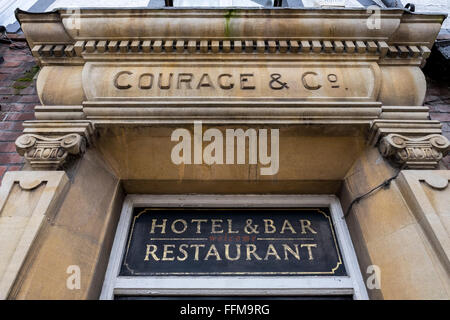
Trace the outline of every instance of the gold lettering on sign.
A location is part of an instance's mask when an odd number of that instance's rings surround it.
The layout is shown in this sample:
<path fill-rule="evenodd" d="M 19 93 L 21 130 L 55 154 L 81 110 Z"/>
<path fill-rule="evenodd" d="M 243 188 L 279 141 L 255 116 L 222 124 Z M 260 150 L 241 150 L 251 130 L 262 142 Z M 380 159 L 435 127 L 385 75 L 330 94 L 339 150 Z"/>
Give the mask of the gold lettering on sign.
<path fill-rule="evenodd" d="M 146 255 L 144 259 L 144 261 L 149 261 L 149 255 L 153 255 L 152 256 L 155 261 L 159 261 L 159 259 L 156 255 L 155 253 L 157 249 L 157 247 L 158 246 L 154 245 L 147 244 L 146 251 Z"/>
<path fill-rule="evenodd" d="M 278 254 L 273 244 L 269 244 L 266 252 L 266 256 L 265 256 L 264 260 L 268 260 L 269 255 L 270 256 L 274 256 L 276 259 L 277 260 L 281 260 L 281 259 Z"/>
<path fill-rule="evenodd" d="M 246 224 L 244 228 L 244 232 L 248 234 L 257 234 L 259 233 L 258 229 L 258 225 L 255 224 L 253 225 L 252 219 L 247 219 L 246 222 Z"/>
<path fill-rule="evenodd" d="M 288 219 L 284 219 L 282 224 L 277 226 L 273 219 L 262 219 L 263 225 L 260 229 L 260 224 L 253 223 L 253 219 L 247 219 L 244 226 L 236 230 L 233 229 L 233 219 L 222 220 L 224 219 L 192 219 L 189 221 L 182 219 L 176 219 L 170 224 L 171 232 L 178 234 L 185 233 L 189 227 L 195 228 L 195 233 L 199 234 L 203 233 L 205 228 L 210 229 L 210 234 L 221 234 L 225 232 L 229 234 L 235 234 L 241 232 L 248 234 L 259 234 L 260 232 L 266 234 L 272 234 L 278 232 L 281 234 L 288 232 L 292 234 L 297 234 L 297 232 L 293 224 Z M 153 234 L 158 231 L 162 234 L 166 234 L 167 219 L 152 219 L 150 233 Z M 301 234 L 311 233 L 312 234 L 317 234 L 312 225 L 311 221 L 308 219 L 299 219 L 298 222 L 295 226 L 300 226 Z M 206 228 L 204 224 L 208 225 Z"/>
<path fill-rule="evenodd" d="M 283 246 L 284 250 L 285 260 L 289 260 L 287 252 L 288 254 L 288 251 L 292 255 L 298 260 L 300 260 L 300 256 L 299 251 L 298 244 L 294 244 L 295 251 L 288 245 L 286 244 L 281 245 Z"/>
<path fill-rule="evenodd" d="M 229 254 L 229 250 L 230 244 L 226 244 L 224 245 L 225 249 L 225 258 L 230 261 L 235 261 L 240 259 L 241 251 L 241 246 L 240 244 L 236 244 L 236 256 L 233 258 L 231 258 Z"/>
<path fill-rule="evenodd" d="M 139 261 L 151 263 L 152 273 L 159 274 L 193 274 L 197 272 L 201 274 L 247 274 L 275 274 L 279 273 L 288 274 L 335 274 L 342 262 L 334 233 L 331 218 L 325 213 L 317 209 L 328 221 L 323 222 L 330 226 L 334 242 L 330 244 L 322 241 L 328 241 L 329 237 L 324 238 L 316 235 L 321 232 L 327 232 L 327 228 L 322 228 L 321 221 L 308 215 L 292 216 L 288 215 L 275 217 L 271 212 L 266 216 L 255 216 L 251 212 L 246 216 L 241 214 L 229 217 L 219 214 L 212 216 L 207 215 L 193 216 L 186 214 L 182 216 L 174 216 L 159 214 L 147 217 L 144 226 L 150 230 L 150 243 L 145 243 L 145 239 L 139 238 L 133 240 L 129 239 L 124 264 L 133 275 L 146 274 L 146 269 L 142 272 L 127 261 L 128 250 L 134 254 L 139 251 Z M 263 263 L 265 270 L 272 263 L 278 263 L 273 270 L 246 271 L 245 268 L 259 263 Z M 299 264 L 305 266 L 305 270 L 296 271 L 282 270 L 280 263 L 287 266 Z M 190 75 L 183 75 L 182 86 L 187 85 Z M 329 260 L 336 255 L 337 261 L 329 268 Z M 206 264 L 205 270 L 197 270 L 198 263 Z M 135 218 L 130 230 L 142 230 L 141 227 L 134 228 Z M 223 266 L 232 267 L 224 272 L 220 270 Z M 180 265 L 181 271 L 176 270 L 176 264 Z M 338 80 L 331 76 L 328 80 Z M 183 272 L 183 265 L 188 267 Z M 325 266 L 328 270 L 322 271 Z M 134 249 L 138 243 L 137 251 Z M 333 249 L 337 250 L 334 255 Z"/>
<path fill-rule="evenodd" d="M 221 224 L 219 224 L 223 222 L 223 220 L 221 219 L 211 219 L 211 233 L 223 233 L 223 229 L 219 230 L 216 229 L 221 228 Z"/>
<path fill-rule="evenodd" d="M 175 233 L 179 234 L 185 232 L 187 228 L 187 222 L 185 220 L 181 219 L 176 219 L 178 220 L 174 220 L 171 226 L 172 231 Z M 177 230 L 175 226 L 176 226 L 177 222 L 178 223 L 181 222 L 183 226 L 183 229 L 181 230 Z"/>
<path fill-rule="evenodd" d="M 192 219 L 191 222 L 193 223 L 197 223 L 197 229 L 196 233 L 199 234 L 201 233 L 201 224 L 202 222 L 205 223 L 209 220 L 206 219 Z"/>
<path fill-rule="evenodd" d="M 257 248 L 256 245 L 252 244 L 246 244 L 246 260 L 252 260 L 251 257 L 252 254 L 256 259 L 257 260 L 262 260 L 262 258 L 258 256 L 256 252 Z"/>
<path fill-rule="evenodd" d="M 232 229 L 232 219 L 227 219 L 228 223 L 228 233 L 230 234 L 237 233 L 240 231 L 235 230 L 234 232 Z"/>
<path fill-rule="evenodd" d="M 288 261 L 292 258 L 299 261 L 301 260 L 300 248 L 306 248 L 307 256 L 310 261 L 314 260 L 313 248 L 317 248 L 317 244 L 313 243 L 307 244 L 290 244 L 282 243 L 278 250 L 273 243 L 269 243 L 264 250 L 265 254 L 263 258 L 257 254 L 257 245 L 253 244 L 245 244 L 246 255 L 242 257 L 242 244 L 233 244 L 226 243 L 222 246 L 218 247 L 214 244 L 210 244 L 207 250 L 206 244 L 190 244 L 183 243 L 179 245 L 173 244 L 163 244 L 158 252 L 158 245 L 147 244 L 144 261 L 149 261 L 151 259 L 155 261 L 184 261 L 188 259 L 192 253 L 192 248 L 194 249 L 193 260 L 198 261 L 202 260 L 207 261 L 213 258 L 217 261 L 222 261 L 221 253 L 226 261 L 237 261 L 244 258 L 248 261 L 256 260 L 260 261 L 277 260 L 282 260 L 280 253 L 284 252 L 284 260 Z"/>
<path fill-rule="evenodd" d="M 306 247 L 307 247 L 308 252 L 309 260 L 314 260 L 312 252 L 312 249 L 310 248 L 317 248 L 317 244 L 301 244 L 301 248 Z"/>
<path fill-rule="evenodd" d="M 169 248 L 175 248 L 175 245 L 171 244 L 165 244 L 163 247 L 163 254 L 162 261 L 172 261 L 176 258 L 172 257 L 168 257 L 167 255 L 169 254 L 173 254 L 173 250 L 169 250 Z"/>
<path fill-rule="evenodd" d="M 155 228 L 159 227 L 160 229 L 161 227 L 161 234 L 164 234 L 165 232 L 166 225 L 167 219 L 163 219 L 163 223 L 158 225 L 157 223 L 156 225 L 157 219 L 152 219 L 152 224 L 151 228 L 150 233 L 155 233 Z"/>
<path fill-rule="evenodd" d="M 206 246 L 202 244 L 191 244 L 190 247 L 193 248 L 191 247 L 195 248 L 194 259 L 196 261 L 200 260 L 199 259 L 199 248 L 202 248 Z"/>
<path fill-rule="evenodd" d="M 187 259 L 188 255 L 187 251 L 184 249 L 189 247 L 188 244 L 182 244 L 179 246 L 179 250 L 183 255 L 183 257 L 177 256 L 177 260 L 179 261 L 183 261 Z"/>
<path fill-rule="evenodd" d="M 302 232 L 300 233 L 305 234 L 306 234 L 306 229 L 308 229 L 311 233 L 316 234 L 317 232 L 312 229 L 311 226 L 311 221 L 306 219 L 302 219 L 300 220 Z"/>
<path fill-rule="evenodd" d="M 209 256 L 215 256 L 217 261 L 218 261 L 222 260 L 214 244 L 212 244 L 204 259 L 204 260 L 208 260 Z"/>
<path fill-rule="evenodd" d="M 271 219 L 263 219 L 265 226 L 265 231 L 263 231 L 267 234 L 275 233 L 276 231 L 276 227 L 274 225 L 274 221 Z M 269 229 L 270 227 L 270 231 Z"/>
<path fill-rule="evenodd" d="M 296 234 L 296 232 L 290 222 L 289 222 L 286 218 L 281 229 L 280 234 L 283 234 L 284 233 L 286 228 L 288 228 L 291 232 L 292 234 Z"/>

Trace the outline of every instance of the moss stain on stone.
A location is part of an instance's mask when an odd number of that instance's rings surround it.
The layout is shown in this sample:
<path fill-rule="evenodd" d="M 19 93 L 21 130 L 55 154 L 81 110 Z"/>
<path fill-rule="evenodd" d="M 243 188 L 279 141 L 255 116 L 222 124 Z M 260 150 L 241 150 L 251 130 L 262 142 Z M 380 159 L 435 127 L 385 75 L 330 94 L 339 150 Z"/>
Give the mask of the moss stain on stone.
<path fill-rule="evenodd" d="M 227 10 L 227 12 L 224 17 L 225 17 L 225 37 L 230 37 L 230 22 L 232 17 L 235 16 L 236 10 L 234 9 L 229 9 L 231 10 Z"/>
<path fill-rule="evenodd" d="M 35 76 L 39 70 L 39 66 L 35 65 L 31 69 L 26 71 L 20 78 L 16 79 L 14 84 L 11 86 L 16 90 L 15 93 L 16 95 L 20 95 L 22 90 L 28 87 L 32 82 Z"/>

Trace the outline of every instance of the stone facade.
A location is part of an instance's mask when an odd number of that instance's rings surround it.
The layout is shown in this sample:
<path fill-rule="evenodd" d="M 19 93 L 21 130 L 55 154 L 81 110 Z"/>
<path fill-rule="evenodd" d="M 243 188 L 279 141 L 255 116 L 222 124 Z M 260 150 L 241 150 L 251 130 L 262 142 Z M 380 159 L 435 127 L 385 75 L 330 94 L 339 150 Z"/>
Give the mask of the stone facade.
<path fill-rule="evenodd" d="M 6 174 L 1 216 L 18 217 L 7 200 L 28 196 L 37 199 L 43 198 L 41 183 L 55 172 L 65 172 L 57 180 L 62 190 L 51 197 L 58 206 L 41 205 L 38 217 L 48 216 L 50 224 L 36 218 L 31 236 L 36 237 L 34 254 L 26 254 L 30 244 L 21 251 L 15 264 L 2 270 L 3 298 L 98 298 L 124 194 L 150 194 L 336 194 L 343 207 L 362 273 L 372 264 L 380 266 L 387 279 L 381 289 L 369 292 L 369 297 L 390 299 L 445 298 L 450 297 L 450 283 L 444 280 L 449 264 L 448 229 L 445 209 L 449 178 L 443 160 L 449 150 L 445 117 L 449 110 L 435 103 L 447 99 L 437 94 L 427 83 L 421 68 L 441 27 L 442 17 L 438 15 L 412 15 L 400 10 L 383 11 L 385 26 L 376 32 L 366 29 L 366 11 L 341 12 L 336 22 L 337 9 L 302 11 L 245 11 L 229 13 L 225 10 L 176 12 L 111 10 L 81 11 L 81 29 L 75 30 L 65 10 L 43 15 L 18 14 L 32 54 L 41 66 L 36 86 L 40 104 L 34 110 L 35 120 L 25 121 L 23 132 L 15 141 L 16 151 L 26 157 L 24 171 Z M 261 174 L 261 163 L 230 165 L 197 161 L 180 165 L 170 161 L 172 131 L 177 128 L 191 133 L 194 121 L 203 121 L 202 129 L 224 137 L 228 128 L 258 129 L 275 127 L 279 129 L 279 169 L 272 175 Z M 64 287 L 65 266 L 78 263 L 86 276 L 81 291 L 71 292 Z M 353 204 L 354 199 L 394 175 L 395 179 L 370 197 Z M 125 16 L 140 36 L 137 40 L 125 24 L 116 23 Z M 7 245 L 11 253 L 23 239 L 17 235 Z M 6 90 L 8 99 L 20 101 L 23 97 Z M 292 24 L 279 23 L 280 13 L 291 20 Z M 263 25 L 271 25 L 271 39 L 264 31 Z M 335 28 L 322 28 L 324 18 Z M 55 253 L 59 246 L 66 248 L 63 255 Z M 172 28 L 162 28 L 168 18 Z M 10 219 L 0 224 L 7 230 Z M 52 38 L 40 30 L 51 30 Z M 25 265 L 28 272 L 18 270 Z M 50 269 L 59 270 L 56 276 Z"/>
<path fill-rule="evenodd" d="M 34 119 L 34 106 L 39 103 L 35 85 L 35 79 L 29 78 L 30 76 L 34 77 L 34 73 L 38 67 L 29 49 L 25 44 L 25 39 L 23 36 L 9 35 L 19 45 L 0 44 L 0 55 L 4 57 L 4 61 L 1 65 L 0 76 L 0 85 L 1 111 L 2 121 L 1 128 L 3 140 L 0 143 L 0 180 L 5 172 L 10 171 L 19 170 L 23 167 L 24 159 L 16 152 L 16 148 L 14 142 L 23 130 L 22 121 Z M 431 78 L 427 77 L 427 88 L 424 105 L 429 107 L 429 114 L 431 119 L 440 121 L 442 124 L 443 135 L 450 139 L 450 90 L 448 83 L 435 80 Z M 442 160 L 443 166 L 450 169 L 450 154 Z M 31 81 L 17 81 L 18 79 L 29 80 Z"/>

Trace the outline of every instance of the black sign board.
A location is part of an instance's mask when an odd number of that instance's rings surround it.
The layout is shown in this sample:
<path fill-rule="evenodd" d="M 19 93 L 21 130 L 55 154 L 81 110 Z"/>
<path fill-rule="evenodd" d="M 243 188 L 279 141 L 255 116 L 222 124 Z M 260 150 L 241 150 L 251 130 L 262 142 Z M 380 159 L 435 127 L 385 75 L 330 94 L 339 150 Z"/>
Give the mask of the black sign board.
<path fill-rule="evenodd" d="M 238 209 L 190 209 L 134 208 L 132 222 L 119 276 L 201 276 L 205 275 L 286 276 L 344 276 L 346 273 L 328 208 L 314 208 L 276 209 L 272 208 Z"/>

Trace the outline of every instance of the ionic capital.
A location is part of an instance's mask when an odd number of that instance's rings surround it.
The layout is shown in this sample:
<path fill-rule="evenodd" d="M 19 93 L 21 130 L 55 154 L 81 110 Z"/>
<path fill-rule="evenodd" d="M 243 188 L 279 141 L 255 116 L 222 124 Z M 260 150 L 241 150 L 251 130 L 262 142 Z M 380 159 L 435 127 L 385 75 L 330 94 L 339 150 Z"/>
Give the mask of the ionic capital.
<path fill-rule="evenodd" d="M 17 152 L 27 160 L 33 169 L 44 170 L 56 170 L 60 168 L 66 160 L 69 155 L 81 155 L 85 152 L 86 146 L 86 139 L 79 134 L 73 133 L 62 136 L 48 137 L 36 134 L 24 134 L 18 137 L 15 142 Z"/>
<path fill-rule="evenodd" d="M 388 134 L 381 139 L 378 147 L 381 154 L 396 163 L 410 169 L 432 169 L 437 167 L 440 160 L 449 152 L 450 142 L 445 136 L 438 134 L 433 134 L 420 137 L 409 137 L 398 134 Z"/>

